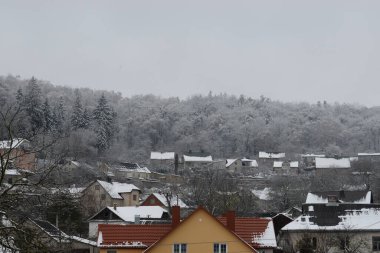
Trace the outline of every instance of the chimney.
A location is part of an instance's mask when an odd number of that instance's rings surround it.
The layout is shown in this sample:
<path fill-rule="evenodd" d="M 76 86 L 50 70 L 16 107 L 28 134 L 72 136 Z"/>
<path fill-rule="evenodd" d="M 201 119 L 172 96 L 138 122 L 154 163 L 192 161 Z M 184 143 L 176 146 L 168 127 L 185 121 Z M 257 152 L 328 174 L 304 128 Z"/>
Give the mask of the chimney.
<path fill-rule="evenodd" d="M 172 228 L 174 228 L 180 224 L 180 207 L 178 206 L 172 206 Z"/>
<path fill-rule="evenodd" d="M 235 230 L 235 211 L 228 211 L 226 215 L 227 219 L 227 228 L 232 231 L 234 232 Z"/>
<path fill-rule="evenodd" d="M 140 215 L 135 215 L 134 222 L 136 224 L 140 224 Z"/>
<path fill-rule="evenodd" d="M 114 210 L 117 210 L 117 204 L 115 202 L 113 205 Z"/>
<path fill-rule="evenodd" d="M 178 174 L 178 170 L 179 160 L 178 155 L 179 154 L 175 153 L 174 162 L 174 171 L 177 176 Z"/>

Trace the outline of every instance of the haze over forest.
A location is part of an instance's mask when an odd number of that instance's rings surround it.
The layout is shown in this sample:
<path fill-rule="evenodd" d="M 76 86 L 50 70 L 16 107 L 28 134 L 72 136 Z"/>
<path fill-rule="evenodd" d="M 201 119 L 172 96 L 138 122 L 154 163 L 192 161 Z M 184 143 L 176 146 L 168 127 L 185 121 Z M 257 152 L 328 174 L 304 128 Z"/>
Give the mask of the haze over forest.
<path fill-rule="evenodd" d="M 260 151 L 281 151 L 290 154 L 310 152 L 316 153 L 323 152 L 330 156 L 347 156 L 367 151 L 380 152 L 380 108 L 348 104 L 329 103 L 328 101 L 320 101 L 314 104 L 306 103 L 286 103 L 272 100 L 263 96 L 255 98 L 222 94 L 195 95 L 186 99 L 180 99 L 176 97 L 164 98 L 152 95 L 144 95 L 124 97 L 117 91 L 103 91 L 86 88 L 78 89 L 53 85 L 45 81 L 33 80 L 26 80 L 12 76 L 2 76 L 0 80 L 0 100 L 3 108 L 17 104 L 18 96 L 23 96 L 22 102 L 35 99 L 37 107 L 41 107 L 41 126 L 47 122 L 61 121 L 60 132 L 67 137 L 64 146 L 69 155 L 77 159 L 94 157 L 100 155 L 109 159 L 138 161 L 143 163 L 148 160 L 150 151 L 171 151 L 184 152 L 190 150 L 203 150 L 218 158 L 239 157 L 252 157 Z M 97 120 L 96 111 L 101 102 L 106 111 L 101 121 Z M 75 121 L 75 117 L 87 121 L 84 123 Z M 2 133 L 1 139 L 7 138 L 7 133 Z M 107 129 L 103 133 L 99 132 L 100 127 Z M 107 123 L 99 126 L 104 118 Z M 44 117 L 43 110 L 48 110 Z M 103 102 L 99 101 L 103 94 Z"/>

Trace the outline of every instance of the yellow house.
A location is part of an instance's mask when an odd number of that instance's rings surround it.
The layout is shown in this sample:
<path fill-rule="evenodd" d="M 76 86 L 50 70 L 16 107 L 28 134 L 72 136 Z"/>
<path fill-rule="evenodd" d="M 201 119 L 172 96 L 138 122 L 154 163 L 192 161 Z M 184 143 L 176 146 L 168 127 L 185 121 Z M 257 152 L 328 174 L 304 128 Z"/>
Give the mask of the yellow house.
<path fill-rule="evenodd" d="M 118 225 L 103 225 L 99 227 L 99 232 L 98 245 L 101 253 L 196 253 L 222 253 L 235 252 L 244 253 L 255 252 L 257 251 L 229 228 L 234 227 L 234 221 L 226 226 L 200 206 L 196 210 L 182 222 L 179 221 L 179 207 L 175 206 L 173 209 L 173 221 L 171 225 L 167 224 L 145 225 L 130 225 L 115 227 Z M 145 232 L 145 238 L 138 238 L 137 233 L 138 229 L 143 235 L 143 229 L 147 229 Z M 114 237 L 109 232 L 110 226 L 114 226 Z"/>

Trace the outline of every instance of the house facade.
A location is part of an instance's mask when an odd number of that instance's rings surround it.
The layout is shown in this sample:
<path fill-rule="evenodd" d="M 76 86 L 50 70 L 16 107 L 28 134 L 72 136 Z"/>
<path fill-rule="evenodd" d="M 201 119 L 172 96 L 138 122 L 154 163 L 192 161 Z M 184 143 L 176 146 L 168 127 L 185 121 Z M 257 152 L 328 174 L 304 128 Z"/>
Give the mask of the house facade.
<path fill-rule="evenodd" d="M 11 167 L 15 169 L 19 169 L 31 171 L 36 168 L 36 154 L 32 151 L 31 144 L 28 140 L 15 138 L 16 139 L 0 141 L 0 154 L 4 160 L 8 160 L 9 163 L 11 163 Z"/>
<path fill-rule="evenodd" d="M 373 252 L 380 251 L 380 205 L 372 203 L 372 197 L 371 192 L 359 191 L 331 191 L 329 192 L 317 192 L 309 193 L 307 197 L 306 202 L 302 207 L 302 215 L 292 221 L 281 229 L 279 237 L 279 245 L 283 248 L 285 252 L 338 252 L 357 252 L 354 250 L 360 248 L 361 252 Z"/>
<path fill-rule="evenodd" d="M 111 250 L 116 253 L 125 252 L 141 253 L 144 252 L 149 253 L 164 252 L 187 253 L 212 252 L 222 253 L 223 252 L 258 252 L 234 232 L 234 222 L 229 219 L 227 227 L 224 224 L 201 207 L 197 209 L 189 216 L 181 222 L 179 208 L 175 207 L 173 210 L 172 224 L 152 225 L 113 226 L 109 225 L 99 225 L 99 231 L 98 244 L 101 253 L 106 253 Z"/>
<path fill-rule="evenodd" d="M 179 163 L 178 156 L 179 155 L 174 152 L 165 152 L 153 151 L 155 152 L 151 152 L 150 159 L 150 167 L 155 171 L 163 172 L 178 173 L 178 165 Z"/>
<path fill-rule="evenodd" d="M 141 192 L 139 188 L 132 184 L 123 183 L 115 182 L 109 182 L 98 180 L 93 182 L 82 191 L 81 202 L 83 206 L 86 206 L 86 215 L 92 215 L 105 207 L 110 206 L 135 206 L 139 204 L 140 194 Z"/>

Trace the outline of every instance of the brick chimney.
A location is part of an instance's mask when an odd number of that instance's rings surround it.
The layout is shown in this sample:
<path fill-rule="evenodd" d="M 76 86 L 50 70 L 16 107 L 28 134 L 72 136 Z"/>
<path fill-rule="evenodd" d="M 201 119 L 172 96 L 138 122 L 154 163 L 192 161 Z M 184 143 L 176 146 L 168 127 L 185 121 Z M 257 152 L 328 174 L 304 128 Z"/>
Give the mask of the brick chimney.
<path fill-rule="evenodd" d="M 180 224 L 180 207 L 178 206 L 172 206 L 172 228 L 174 228 Z"/>
<path fill-rule="evenodd" d="M 229 211 L 226 213 L 227 221 L 227 228 L 232 231 L 234 232 L 235 230 L 235 211 Z"/>

